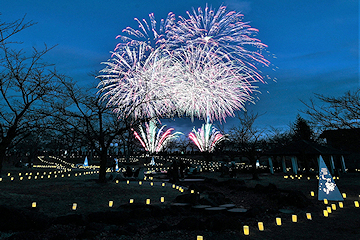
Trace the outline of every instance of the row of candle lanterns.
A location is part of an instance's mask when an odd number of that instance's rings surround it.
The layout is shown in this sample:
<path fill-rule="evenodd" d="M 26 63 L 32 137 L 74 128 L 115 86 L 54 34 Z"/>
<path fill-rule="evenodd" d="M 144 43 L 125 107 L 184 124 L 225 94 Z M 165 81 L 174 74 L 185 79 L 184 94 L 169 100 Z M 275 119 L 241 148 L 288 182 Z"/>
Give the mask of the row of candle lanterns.
<path fill-rule="evenodd" d="M 108 207 L 111 208 L 114 206 L 114 201 L 110 200 L 108 203 Z M 75 211 L 75 209 L 76 211 L 78 206 L 77 203 L 73 203 L 71 209 Z M 145 200 L 145 204 L 150 205 L 151 203 L 151 198 L 150 200 L 149 198 Z M 37 202 L 32 202 L 31 206 L 33 207 L 31 208 L 36 208 L 37 206 Z M 164 203 L 165 201 L 165 197 L 161 196 L 163 197 L 160 197 L 160 203 Z M 129 203 L 131 204 L 134 203 L 134 199 L 129 199 Z"/>

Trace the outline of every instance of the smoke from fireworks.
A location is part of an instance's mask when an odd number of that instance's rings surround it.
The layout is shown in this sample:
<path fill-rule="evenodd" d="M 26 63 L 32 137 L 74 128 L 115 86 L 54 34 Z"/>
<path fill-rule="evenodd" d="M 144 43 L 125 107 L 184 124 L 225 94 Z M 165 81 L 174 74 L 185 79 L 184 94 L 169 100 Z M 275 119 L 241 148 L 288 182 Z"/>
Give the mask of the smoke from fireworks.
<path fill-rule="evenodd" d="M 163 131 L 166 126 L 167 125 L 163 125 L 157 132 L 157 126 L 155 120 L 151 120 L 149 123 L 145 123 L 145 130 L 140 126 L 139 125 L 140 135 L 135 131 L 134 132 L 135 138 L 138 139 L 141 144 L 144 148 L 145 150 L 152 154 L 156 152 L 156 153 L 159 152 L 164 149 L 165 146 L 171 141 L 175 139 L 180 135 L 183 134 L 180 132 L 170 133 L 175 129 L 171 128 L 167 129 L 164 133 Z"/>
<path fill-rule="evenodd" d="M 194 127 L 193 131 L 189 134 L 189 137 L 199 149 L 202 152 L 212 152 L 217 144 L 226 139 L 226 136 L 222 134 L 214 127 L 210 123 L 202 124 L 202 125 L 203 126 L 196 131 Z"/>

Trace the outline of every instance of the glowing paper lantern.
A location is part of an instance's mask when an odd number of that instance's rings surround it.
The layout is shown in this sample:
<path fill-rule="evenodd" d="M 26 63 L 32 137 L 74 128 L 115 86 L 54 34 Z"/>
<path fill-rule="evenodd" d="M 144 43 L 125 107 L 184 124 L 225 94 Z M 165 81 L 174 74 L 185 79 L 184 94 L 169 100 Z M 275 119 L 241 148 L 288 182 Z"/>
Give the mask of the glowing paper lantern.
<path fill-rule="evenodd" d="M 347 195 L 346 197 L 346 193 L 342 193 L 343 198 L 346 199 Z"/>
<path fill-rule="evenodd" d="M 306 216 L 308 220 L 312 220 L 312 218 L 311 213 L 306 213 Z"/>
<path fill-rule="evenodd" d="M 332 213 L 332 209 L 329 205 L 327 208 L 327 212 L 330 213 Z"/>
<path fill-rule="evenodd" d="M 339 208 L 343 208 L 343 202 L 339 202 Z"/>
<path fill-rule="evenodd" d="M 166 186 L 165 185 L 165 183 L 162 183 L 162 187 Z"/>
<path fill-rule="evenodd" d="M 130 199 L 129 203 L 132 204 L 134 201 L 134 199 Z"/>
<path fill-rule="evenodd" d="M 278 217 L 276 219 L 276 224 L 279 226 L 281 226 L 281 219 L 282 218 Z"/>
<path fill-rule="evenodd" d="M 336 204 L 331 204 L 332 210 L 336 210 Z"/>
<path fill-rule="evenodd" d="M 244 235 L 249 235 L 249 226 L 245 225 L 244 224 L 243 229 Z"/>
<path fill-rule="evenodd" d="M 264 231 L 264 227 L 263 222 L 258 222 L 258 227 L 259 231 Z"/>
<path fill-rule="evenodd" d="M 72 210 L 76 210 L 77 208 L 77 203 L 73 203 L 72 208 Z"/>
<path fill-rule="evenodd" d="M 150 199 L 146 199 L 146 204 L 149 205 L 150 203 Z"/>
<path fill-rule="evenodd" d="M 310 194 L 313 198 L 314 196 L 314 191 L 311 191 Z"/>
<path fill-rule="evenodd" d="M 113 201 L 109 201 L 109 207 L 113 207 Z"/>
<path fill-rule="evenodd" d="M 142 185 L 142 181 L 139 181 L 139 185 Z"/>
<path fill-rule="evenodd" d="M 164 197 L 161 197 L 160 199 L 160 203 L 161 201 L 163 204 L 164 200 Z"/>
<path fill-rule="evenodd" d="M 328 217 L 328 211 L 327 210 L 323 210 L 323 213 L 324 217 Z"/>
<path fill-rule="evenodd" d="M 203 236 L 199 236 L 198 234 L 197 239 L 198 240 L 203 240 Z"/>
<path fill-rule="evenodd" d="M 328 200 L 326 199 L 322 200 L 324 201 L 324 204 L 328 204 Z"/>
<path fill-rule="evenodd" d="M 192 195 L 194 192 L 194 190 L 191 190 Z"/>
<path fill-rule="evenodd" d="M 129 184 L 129 182 L 131 181 L 127 180 L 127 184 Z"/>
<path fill-rule="evenodd" d="M 359 208 L 359 202 L 358 201 L 354 201 L 355 207 L 358 208 Z"/>
<path fill-rule="evenodd" d="M 336 201 L 343 201 L 343 198 L 338 188 L 323 159 L 320 155 L 319 157 L 319 177 L 318 196 L 318 200 L 324 200 L 324 199 Z"/>
<path fill-rule="evenodd" d="M 297 215 L 292 215 L 292 222 L 297 222 Z"/>
<path fill-rule="evenodd" d="M 36 202 L 32 202 L 32 208 L 36 208 Z"/>

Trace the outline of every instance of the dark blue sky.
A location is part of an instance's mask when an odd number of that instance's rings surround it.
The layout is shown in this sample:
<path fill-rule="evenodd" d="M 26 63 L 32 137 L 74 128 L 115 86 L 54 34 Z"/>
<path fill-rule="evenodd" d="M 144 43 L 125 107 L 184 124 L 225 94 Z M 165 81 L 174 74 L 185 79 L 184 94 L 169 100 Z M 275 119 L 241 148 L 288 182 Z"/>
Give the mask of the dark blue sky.
<path fill-rule="evenodd" d="M 165 18 L 170 11 L 183 16 L 193 7 L 204 7 L 206 3 L 217 9 L 223 3 L 230 10 L 241 11 L 245 16 L 244 20 L 259 30 L 258 38 L 269 46 L 268 51 L 276 56 L 267 58 L 272 62 L 273 66 L 263 69 L 263 74 L 271 77 L 266 84 L 259 85 L 260 94 L 256 95 L 258 98 L 255 105 L 251 104 L 246 107 L 250 110 L 264 114 L 256 121 L 259 127 L 271 127 L 287 129 L 289 124 L 294 121 L 300 109 L 305 108 L 299 99 L 307 101 L 315 93 L 338 96 L 349 90 L 353 90 L 359 87 L 359 2 L 355 0 L 303 0 L 299 1 L 277 0 L 257 0 L 243 1 L 229 0 L 219 1 L 187 0 L 164 0 L 160 1 L 142 0 L 108 0 L 104 1 L 86 0 L 68 0 L 58 1 L 26 0 L 1 1 L 1 21 L 13 21 L 27 14 L 26 19 L 36 21 L 38 24 L 16 35 L 14 39 L 24 41 L 23 47 L 28 50 L 32 46 L 41 48 L 45 42 L 49 46 L 59 44 L 45 58 L 50 63 L 54 63 L 59 71 L 84 84 L 92 80 L 88 73 L 101 70 L 104 66 L 99 63 L 107 60 L 118 41 L 114 38 L 127 26 L 137 27 L 134 17 L 148 19 L 148 14 L 153 12 L 157 20 Z M 193 123 L 189 120 L 176 121 L 175 126 L 180 126 L 182 131 L 189 132 L 194 125 L 201 126 L 201 120 Z M 237 123 L 236 119 L 226 118 L 226 129 Z"/>

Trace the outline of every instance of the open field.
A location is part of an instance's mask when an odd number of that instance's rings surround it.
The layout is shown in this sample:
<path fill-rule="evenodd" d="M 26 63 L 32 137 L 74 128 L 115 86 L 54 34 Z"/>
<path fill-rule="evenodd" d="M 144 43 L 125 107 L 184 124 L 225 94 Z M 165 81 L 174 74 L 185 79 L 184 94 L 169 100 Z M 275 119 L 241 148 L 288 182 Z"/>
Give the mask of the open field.
<path fill-rule="evenodd" d="M 53 172 L 51 178 L 17 180 L 12 182 L 5 176 L 8 169 L 5 169 L 0 186 L 0 238 L 5 239 L 158 239 L 196 239 L 197 234 L 203 236 L 205 240 L 214 239 L 352 239 L 360 239 L 360 208 L 354 207 L 354 200 L 359 200 L 360 188 L 360 174 L 353 173 L 345 174 L 336 182 L 341 192 L 346 193 L 347 197 L 344 201 L 344 208 L 336 210 L 326 218 L 322 215 L 326 206 L 309 195 L 310 191 L 317 191 L 317 179 L 284 179 L 282 174 L 260 174 L 260 180 L 251 180 L 251 174 L 238 174 L 236 179 L 220 178 L 220 172 L 202 172 L 196 176 L 205 178 L 205 182 L 183 182 L 179 184 L 200 191 L 199 199 L 204 199 L 212 192 L 224 195 L 226 202 L 249 210 L 244 214 L 231 214 L 227 212 L 211 213 L 204 211 L 196 211 L 189 206 L 181 207 L 171 205 L 179 195 L 189 195 L 188 191 L 180 192 L 167 183 L 165 187 L 161 186 L 162 181 L 155 178 L 153 187 L 148 180 L 141 185 L 135 179 L 128 184 L 124 181 L 100 184 L 95 181 L 97 175 L 88 174 L 61 178 L 61 173 L 55 178 Z M 243 225 L 249 225 L 251 235 L 245 236 L 242 230 Z M 257 228 L 257 221 L 263 221 L 265 230 L 260 232 Z M 282 226 L 275 225 L 275 217 L 282 217 Z M 295 214 L 299 217 L 297 224 L 291 221 L 291 214 Z M 306 212 L 312 213 L 312 220 L 306 219 Z M 110 199 L 115 205 L 110 209 L 108 205 Z M 151 205 L 144 204 L 147 198 L 151 199 Z M 71 209 L 73 203 L 78 203 L 75 211 Z M 37 203 L 37 208 L 31 208 L 32 201 Z M 162 195 L 165 199 L 165 203 L 159 202 Z M 134 204 L 129 204 L 129 199 L 134 199 Z"/>

